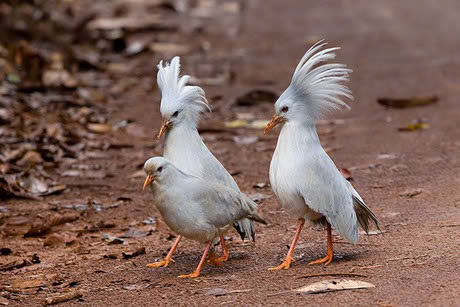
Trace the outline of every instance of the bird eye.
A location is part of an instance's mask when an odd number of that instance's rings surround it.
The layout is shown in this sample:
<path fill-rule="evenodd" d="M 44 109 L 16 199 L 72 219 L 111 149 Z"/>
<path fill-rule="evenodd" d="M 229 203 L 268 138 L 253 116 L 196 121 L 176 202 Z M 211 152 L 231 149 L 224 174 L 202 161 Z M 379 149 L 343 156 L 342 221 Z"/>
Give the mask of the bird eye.
<path fill-rule="evenodd" d="M 290 109 L 286 106 L 285 106 L 280 110 L 285 113 Z"/>
<path fill-rule="evenodd" d="M 160 166 L 160 167 L 157 168 L 157 172 L 161 173 L 163 169 L 164 168 Z"/>
<path fill-rule="evenodd" d="M 179 111 L 175 111 L 172 116 L 173 117 L 177 117 L 179 113 Z"/>

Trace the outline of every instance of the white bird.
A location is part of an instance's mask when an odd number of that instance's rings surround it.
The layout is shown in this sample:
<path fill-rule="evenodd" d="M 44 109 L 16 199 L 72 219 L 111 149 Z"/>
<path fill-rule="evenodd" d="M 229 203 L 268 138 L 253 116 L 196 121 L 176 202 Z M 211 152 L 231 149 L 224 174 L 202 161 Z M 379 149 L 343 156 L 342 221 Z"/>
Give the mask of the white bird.
<path fill-rule="evenodd" d="M 197 268 L 192 274 L 180 275 L 181 278 L 192 277 L 198 277 L 215 238 L 222 237 L 232 224 L 244 218 L 250 219 L 265 224 L 264 220 L 257 215 L 257 204 L 240 192 L 216 182 L 211 182 L 186 173 L 177 168 L 169 161 L 162 157 L 154 157 L 147 160 L 144 165 L 144 170 L 147 175 L 143 188 L 150 186 L 153 194 L 155 204 L 169 228 L 181 236 L 207 244 L 201 260 Z M 209 255 L 211 262 L 217 263 L 221 262 L 211 252 Z"/>
<path fill-rule="evenodd" d="M 157 82 L 162 94 L 160 109 L 163 122 L 157 138 L 160 139 L 162 135 L 166 133 L 163 156 L 172 162 L 177 167 L 187 173 L 198 177 L 210 182 L 218 182 L 239 192 L 238 186 L 230 174 L 208 149 L 202 140 L 197 130 L 197 125 L 203 112 L 210 111 L 203 89 L 197 86 L 186 85 L 190 77 L 186 75 L 180 77 L 180 57 L 174 57 L 169 64 L 164 65 L 161 60 L 158 66 Z M 243 239 L 247 237 L 251 240 L 255 240 L 255 230 L 253 222 L 246 218 L 237 222 L 234 227 Z M 182 237 L 178 236 L 166 258 L 162 261 L 147 265 L 153 267 L 168 266 L 172 255 Z M 220 240 L 224 254 L 222 258 L 224 262 L 229 258 L 223 235 Z"/>
<path fill-rule="evenodd" d="M 328 249 L 327 256 L 309 264 L 325 263 L 329 264 L 333 258 L 331 226 L 351 243 L 356 244 L 358 240 L 358 224 L 368 233 L 370 220 L 378 227 L 378 220 L 354 188 L 341 174 L 332 160 L 322 147 L 316 130 L 315 121 L 327 111 L 349 106 L 342 101 L 342 97 L 353 99 L 351 92 L 342 82 L 347 81 L 351 70 L 342 64 L 326 64 L 322 62 L 335 58 L 334 51 L 341 48 L 322 49 L 327 44 L 321 41 L 310 48 L 300 61 L 295 70 L 290 84 L 275 103 L 275 114 L 264 130 L 264 135 L 278 124 L 284 123 L 280 133 L 275 151 L 270 164 L 270 183 L 283 208 L 292 216 L 298 219 L 297 231 L 288 253 L 282 264 L 269 270 L 289 269 L 294 249 L 305 221 L 327 223 L 327 233 Z"/>

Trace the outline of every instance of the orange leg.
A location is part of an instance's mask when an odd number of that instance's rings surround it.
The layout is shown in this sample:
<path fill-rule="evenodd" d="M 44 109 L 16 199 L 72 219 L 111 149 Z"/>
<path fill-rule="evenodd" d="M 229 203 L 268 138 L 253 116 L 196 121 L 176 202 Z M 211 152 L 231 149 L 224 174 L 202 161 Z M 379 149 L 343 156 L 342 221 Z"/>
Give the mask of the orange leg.
<path fill-rule="evenodd" d="M 327 256 L 323 258 L 319 259 L 315 261 L 310 262 L 308 265 L 325 263 L 325 265 L 327 265 L 331 263 L 333 259 L 333 251 L 332 232 L 331 226 L 327 221 L 327 246 L 328 244 Z"/>
<path fill-rule="evenodd" d="M 305 222 L 305 219 L 301 218 L 302 219 L 299 219 L 297 228 L 296 233 L 289 250 L 287 255 L 284 261 L 279 266 L 270 268 L 267 270 L 272 270 L 289 269 L 290 265 L 290 264 L 293 260 L 292 255 L 293 257 L 294 250 L 300 234 Z"/>
<path fill-rule="evenodd" d="M 147 267 L 155 268 L 158 267 L 167 267 L 171 261 L 174 262 L 173 258 L 172 260 L 172 255 L 175 251 L 176 250 L 179 243 L 182 238 L 183 237 L 179 235 L 176 239 L 174 243 L 166 257 L 161 261 L 148 264 L 147 263 Z"/>
<path fill-rule="evenodd" d="M 204 264 L 206 260 L 206 258 L 208 254 L 212 244 L 212 241 L 211 241 L 207 244 L 202 257 L 198 266 L 194 272 L 190 274 L 183 275 L 177 276 L 180 278 L 195 278 L 199 276 L 200 276 L 200 274 L 202 267 Z"/>
<path fill-rule="evenodd" d="M 216 257 L 212 251 L 209 256 L 209 261 L 214 264 L 218 266 L 222 265 L 221 261 L 222 262 L 224 262 L 228 260 L 229 256 L 228 250 L 225 243 L 224 235 L 222 234 L 220 234 L 220 242 L 222 250 L 224 255 L 221 257 Z"/>

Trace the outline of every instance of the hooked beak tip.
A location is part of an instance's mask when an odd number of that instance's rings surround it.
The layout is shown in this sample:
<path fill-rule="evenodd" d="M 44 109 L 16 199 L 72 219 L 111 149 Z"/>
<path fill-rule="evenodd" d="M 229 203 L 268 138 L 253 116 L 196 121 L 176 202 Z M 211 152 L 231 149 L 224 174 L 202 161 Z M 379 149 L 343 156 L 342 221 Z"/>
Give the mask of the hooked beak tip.
<path fill-rule="evenodd" d="M 161 139 L 161 138 L 165 133 L 168 129 L 170 127 L 171 123 L 170 121 L 164 121 L 156 138 L 159 140 Z"/>
<path fill-rule="evenodd" d="M 154 180 L 153 176 L 152 175 L 148 175 L 145 180 L 143 186 L 142 191 L 144 191 L 147 186 L 151 184 Z"/>
<path fill-rule="evenodd" d="M 268 134 L 272 128 L 273 128 L 284 121 L 283 117 L 282 117 L 278 115 L 274 115 L 270 121 L 266 126 L 264 129 L 264 135 Z"/>

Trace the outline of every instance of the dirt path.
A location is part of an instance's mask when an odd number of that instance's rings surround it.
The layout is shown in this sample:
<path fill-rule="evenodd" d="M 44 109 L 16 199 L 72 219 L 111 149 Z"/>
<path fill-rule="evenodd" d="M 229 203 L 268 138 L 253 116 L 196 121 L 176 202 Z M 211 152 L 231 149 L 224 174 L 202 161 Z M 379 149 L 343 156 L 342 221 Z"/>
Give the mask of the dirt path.
<path fill-rule="evenodd" d="M 328 118 L 344 120 L 319 126 L 320 138 L 338 166 L 350 169 L 353 175 L 353 184 L 380 219 L 384 235 L 362 236 L 358 246 L 349 245 L 336 235 L 336 260 L 327 267 L 305 265 L 310 261 L 323 255 L 326 247 L 325 231 L 308 228 L 304 230 L 295 255 L 297 261 L 289 271 L 268 272 L 267 268 L 278 264 L 283 259 L 294 234 L 295 221 L 278 208 L 278 204 L 269 187 L 253 188 L 254 183 L 268 182 L 268 168 L 279 130 L 264 138 L 260 130 L 236 129 L 233 134 L 261 137 L 254 145 L 236 145 L 230 131 L 203 133 L 206 143 L 227 168 L 237 174 L 235 178 L 243 191 L 249 194 L 261 193 L 270 197 L 263 201 L 261 212 L 270 223 L 258 228 L 256 244 L 243 243 L 232 233 L 230 260 L 223 267 L 205 266 L 202 277 L 195 280 L 179 280 L 176 276 L 194 270 L 204 248 L 195 242 L 183 241 L 170 268 L 148 269 L 145 265 L 163 256 L 174 240 L 160 220 L 150 236 L 127 239 L 123 245 L 109 245 L 101 241 L 99 232 L 77 232 L 88 225 L 97 225 L 104 232 L 119 235 L 136 226 L 149 217 L 159 217 L 148 193 L 140 193 L 143 177 L 130 177 L 149 156 L 161 154 L 161 146 L 151 144 L 153 132 L 159 128 L 159 93 L 144 90 L 155 82 L 154 75 L 147 73 L 155 62 L 149 57 L 144 58 L 146 70 L 139 77 L 139 84 L 123 93 L 108 106 L 115 120 L 133 118 L 145 131 L 145 136 L 119 135 L 119 142 L 133 144 L 132 148 L 110 149 L 108 159 L 98 161 L 113 177 L 102 179 L 67 179 L 73 187 L 70 192 L 41 201 L 7 200 L 4 206 L 15 212 L 35 214 L 52 209 L 54 203 L 75 202 L 91 198 L 109 204 L 121 196 L 132 199 L 115 208 L 81 213 L 80 220 L 62 227 L 62 233 L 78 233 L 78 244 L 63 247 L 43 248 L 44 238 L 2 237 L 2 244 L 15 252 L 10 256 L 0 256 L 1 264 L 37 253 L 42 263 L 1 273 L 0 284 L 9 285 L 15 279 L 41 279 L 44 286 L 7 294 L 9 306 L 36 306 L 38 301 L 57 293 L 80 290 L 83 299 L 69 302 L 65 306 L 224 305 L 301 305 L 455 306 L 460 304 L 459 278 L 460 198 L 460 133 L 459 129 L 460 59 L 458 53 L 460 26 L 459 3 L 445 0 L 442 4 L 428 1 L 390 1 L 374 3 L 355 1 L 298 2 L 287 5 L 280 1 L 247 1 L 238 19 L 239 26 L 235 35 L 230 28 L 224 35 L 219 27 L 182 37 L 200 45 L 206 40 L 213 48 L 205 60 L 230 65 L 235 75 L 233 83 L 222 86 L 203 86 L 215 111 L 204 122 L 209 126 L 221 121 L 235 119 L 235 113 L 252 113 L 259 119 L 269 119 L 273 111 L 271 103 L 248 107 L 230 107 L 234 99 L 253 89 L 262 88 L 280 91 L 286 87 L 296 63 L 312 42 L 325 37 L 332 46 L 341 45 L 338 60 L 353 68 L 351 87 L 355 97 L 351 111 L 332 114 Z M 289 290 L 330 277 L 298 278 L 306 274 L 351 273 L 366 275 L 357 279 L 373 283 L 376 288 L 309 295 L 301 295 Z M 439 103 L 430 106 L 398 110 L 386 109 L 377 103 L 377 98 L 434 94 L 440 97 Z M 429 123 L 429 129 L 402 133 L 397 129 L 420 118 Z M 130 259 L 123 259 L 120 252 L 135 250 L 145 246 L 146 253 Z M 184 57 L 183 72 L 193 74 L 195 57 Z M 216 296 L 208 292 L 216 288 L 225 289 L 226 295 Z M 418 189 L 420 194 L 410 197 L 402 194 Z M 105 224 L 114 224 L 113 228 L 103 229 Z"/>

